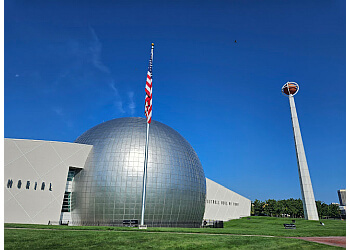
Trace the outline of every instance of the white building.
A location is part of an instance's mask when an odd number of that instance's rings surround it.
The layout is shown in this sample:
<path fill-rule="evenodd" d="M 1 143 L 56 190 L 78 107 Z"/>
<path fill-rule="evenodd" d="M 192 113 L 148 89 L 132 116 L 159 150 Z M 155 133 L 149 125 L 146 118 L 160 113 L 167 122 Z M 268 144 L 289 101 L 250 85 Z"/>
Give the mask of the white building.
<path fill-rule="evenodd" d="M 50 220 L 57 223 L 60 219 L 64 196 L 66 189 L 68 172 L 70 168 L 83 168 L 88 155 L 92 149 L 92 145 L 86 145 L 73 143 L 33 140 L 11 139 L 5 139 L 4 144 L 4 182 L 5 186 L 4 199 L 4 203 L 5 223 L 47 224 Z"/>
<path fill-rule="evenodd" d="M 4 168 L 4 182 L 5 186 L 4 199 L 4 203 L 5 223 L 48 224 L 68 223 L 71 219 L 70 212 L 75 202 L 71 199 L 72 183 L 74 183 L 74 172 L 83 171 L 85 163 L 94 146 L 90 145 L 74 143 L 48 141 L 17 139 L 5 139 L 4 146 L 5 157 Z M 251 201 L 245 198 L 209 179 L 206 179 L 206 199 L 205 210 L 203 219 L 212 220 L 228 220 L 250 215 Z"/>
<path fill-rule="evenodd" d="M 218 220 L 227 221 L 233 219 L 238 219 L 242 217 L 250 216 L 251 208 L 251 201 L 248 199 L 236 193 L 213 181 L 207 178 L 206 179 L 206 186 L 207 190 L 206 197 L 205 211 L 203 219 L 206 220 Z"/>

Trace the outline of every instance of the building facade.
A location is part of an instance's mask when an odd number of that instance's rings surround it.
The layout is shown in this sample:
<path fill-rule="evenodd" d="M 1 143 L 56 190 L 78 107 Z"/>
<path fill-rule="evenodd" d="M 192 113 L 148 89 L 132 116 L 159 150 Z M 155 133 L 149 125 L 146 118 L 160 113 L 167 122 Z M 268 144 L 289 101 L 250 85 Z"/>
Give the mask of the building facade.
<path fill-rule="evenodd" d="M 340 206 L 346 206 L 346 189 L 341 189 L 337 191 L 340 204 Z"/>
<path fill-rule="evenodd" d="M 346 218 L 346 189 L 341 189 L 337 191 L 340 204 L 339 208 L 341 213 L 342 218 Z"/>
<path fill-rule="evenodd" d="M 60 219 L 67 182 L 67 178 L 69 169 L 74 168 L 83 169 L 87 157 L 92 149 L 92 145 L 84 145 L 76 143 L 57 142 L 33 140 L 11 139 L 4 139 L 4 182 L 5 186 L 4 195 L 4 205 L 5 223 L 48 224 L 49 221 L 58 223 Z"/>
<path fill-rule="evenodd" d="M 96 126 L 83 134 L 74 143 L 11 139 L 5 139 L 5 223 L 16 223 L 88 225 L 120 225 L 126 220 L 140 220 L 141 210 L 142 181 L 145 133 L 145 120 L 141 118 L 121 118 L 109 121 Z M 203 169 L 196 153 L 187 141 L 173 129 L 154 120 L 151 125 L 145 219 L 145 224 L 151 226 L 166 226 L 197 227 L 201 225 L 203 217 L 209 219 L 226 220 L 250 215 L 250 201 L 212 181 L 205 178 Z M 222 202 L 222 205 L 210 204 L 211 200 Z"/>
<path fill-rule="evenodd" d="M 203 219 L 207 221 L 214 220 L 218 220 L 227 221 L 233 219 L 238 219 L 242 217 L 250 216 L 251 208 L 251 201 L 248 199 L 236 193 L 213 181 L 207 178 L 206 179 L 206 183 L 207 187 L 206 198 L 205 211 Z"/>

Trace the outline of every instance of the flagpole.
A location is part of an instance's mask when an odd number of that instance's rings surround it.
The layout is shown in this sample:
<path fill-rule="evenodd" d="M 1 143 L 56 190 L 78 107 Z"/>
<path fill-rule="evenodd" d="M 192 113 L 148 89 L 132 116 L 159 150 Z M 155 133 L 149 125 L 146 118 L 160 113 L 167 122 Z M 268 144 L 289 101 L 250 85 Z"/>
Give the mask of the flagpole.
<path fill-rule="evenodd" d="M 149 123 L 147 122 L 146 138 L 145 153 L 144 169 L 143 178 L 143 186 L 142 203 L 141 220 L 141 226 L 144 226 L 144 218 L 145 206 L 146 190 L 147 172 L 148 153 L 148 149 L 149 133 Z"/>
<path fill-rule="evenodd" d="M 142 201 L 141 219 L 141 223 L 140 224 L 139 229 L 144 229 L 148 227 L 144 224 L 145 205 L 146 195 L 147 171 L 148 155 L 149 133 L 150 121 L 152 113 L 152 99 L 151 100 L 151 107 L 150 105 L 151 110 L 149 114 L 148 112 L 146 115 L 147 117 L 146 121 L 147 125 L 146 132 L 146 136 L 145 155 L 144 165 L 143 182 Z M 152 69 L 153 55 L 154 45 L 152 42 L 151 55 L 150 64 L 150 68 L 151 72 L 152 72 L 151 67 Z M 151 97 L 152 98 L 152 89 L 150 93 Z"/>

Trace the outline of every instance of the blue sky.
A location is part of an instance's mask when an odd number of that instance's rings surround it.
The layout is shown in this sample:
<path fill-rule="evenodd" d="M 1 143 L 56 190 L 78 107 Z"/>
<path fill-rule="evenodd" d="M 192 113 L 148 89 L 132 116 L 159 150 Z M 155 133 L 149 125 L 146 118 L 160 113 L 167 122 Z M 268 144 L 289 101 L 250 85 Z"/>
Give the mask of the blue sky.
<path fill-rule="evenodd" d="M 295 99 L 316 200 L 328 203 L 338 202 L 337 190 L 345 187 L 346 106 L 345 1 L 171 1 L 15 1 L 5 0 L 4 121 L 4 135 L 8 138 L 24 138 L 72 142 L 85 131 L 101 122 L 116 118 L 133 116 L 144 117 L 144 90 L 151 42 L 155 43 L 153 74 L 153 119 L 171 126 L 187 139 L 197 152 L 207 177 L 253 200 L 301 198 L 288 98 L 281 94 L 281 86 L 288 81 L 296 81 L 301 87 Z"/>

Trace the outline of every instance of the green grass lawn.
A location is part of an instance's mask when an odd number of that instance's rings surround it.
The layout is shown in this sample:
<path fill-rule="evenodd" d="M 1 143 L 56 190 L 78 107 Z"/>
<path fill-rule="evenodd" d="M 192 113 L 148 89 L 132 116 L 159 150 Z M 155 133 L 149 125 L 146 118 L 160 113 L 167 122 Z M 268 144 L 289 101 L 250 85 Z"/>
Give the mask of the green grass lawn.
<path fill-rule="evenodd" d="M 232 220 L 225 223 L 224 227 L 232 233 L 243 234 L 284 236 L 299 237 L 322 236 L 346 236 L 346 222 L 338 220 L 321 220 L 325 225 L 321 226 L 319 221 L 310 221 L 303 219 L 280 218 L 268 217 L 254 216 L 252 217 L 244 218 L 237 220 Z M 292 220 L 295 220 L 296 229 L 284 229 L 283 224 L 288 224 L 292 223 Z"/>
<path fill-rule="evenodd" d="M 250 219 L 246 218 L 225 222 L 224 228 L 149 228 L 146 230 L 140 230 L 136 228 L 121 227 L 87 226 L 66 226 L 10 224 L 5 224 L 5 249 L 23 249 L 21 248 L 40 249 L 75 248 L 84 249 L 90 248 L 99 249 L 142 249 L 146 248 L 163 249 L 228 249 L 226 248 L 253 249 L 259 248 L 268 249 L 326 249 L 334 247 L 325 245 L 296 239 L 284 238 L 282 237 L 313 236 L 345 236 L 346 221 L 324 220 L 325 226 L 321 226 L 318 221 L 307 221 L 303 219 L 295 219 L 296 229 L 284 229 L 283 223 L 291 223 L 293 219 L 262 217 L 250 217 Z M 276 237 L 242 236 L 243 235 L 268 235 Z M 31 230 L 33 229 L 56 229 L 54 230 Z M 199 233 L 197 234 L 181 234 L 183 233 Z M 213 234 L 225 234 L 223 235 L 211 235 Z M 22 228 L 16 230 L 11 228 Z"/>
<path fill-rule="evenodd" d="M 215 235 L 195 234 L 159 233 L 129 232 L 107 231 L 102 230 L 98 231 L 92 231 L 46 230 L 17 229 L 5 229 L 5 249 L 331 249 L 336 247 L 327 246 L 322 244 L 314 243 L 296 239 L 289 239 L 277 237 L 273 238 L 253 236 Z"/>
<path fill-rule="evenodd" d="M 337 220 L 322 220 L 326 226 L 321 226 L 318 221 L 308 221 L 304 219 L 295 219 L 296 229 L 284 229 L 283 223 L 292 223 L 292 219 L 288 218 L 277 218 L 254 216 L 251 217 L 228 221 L 224 223 L 224 228 L 149 228 L 144 231 L 153 232 L 185 232 L 202 233 L 225 234 L 254 235 L 268 235 L 275 236 L 298 237 L 323 236 L 346 236 L 346 222 Z M 140 231 L 136 228 L 120 227 L 88 226 L 58 226 L 36 225 L 10 224 L 5 224 L 5 228 L 10 227 L 39 228 L 46 228 L 66 230 L 102 230 L 125 231 Z"/>

